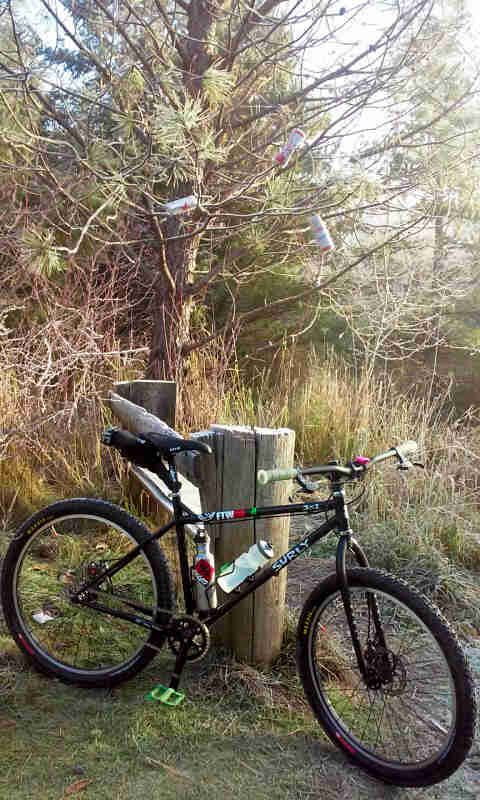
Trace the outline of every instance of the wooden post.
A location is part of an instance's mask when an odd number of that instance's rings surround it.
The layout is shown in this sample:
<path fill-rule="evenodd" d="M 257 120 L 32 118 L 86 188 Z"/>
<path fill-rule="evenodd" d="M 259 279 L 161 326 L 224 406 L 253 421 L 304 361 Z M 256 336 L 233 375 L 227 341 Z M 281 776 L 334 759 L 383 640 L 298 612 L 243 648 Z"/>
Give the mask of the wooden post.
<path fill-rule="evenodd" d="M 197 438 L 211 445 L 214 456 L 187 453 L 177 456 L 178 471 L 199 489 L 202 512 L 285 504 L 291 482 L 281 482 L 260 486 L 256 482 L 256 473 L 261 469 L 292 467 L 295 433 L 288 429 L 270 429 L 213 425 L 210 430 L 191 434 L 189 438 Z M 239 659 L 252 663 L 268 664 L 277 656 L 281 648 L 285 617 L 286 570 L 282 570 L 280 574 L 245 599 L 212 629 L 215 641 L 232 650 Z M 277 557 L 288 549 L 289 517 L 269 519 L 254 519 L 222 525 L 208 526 L 214 550 L 217 570 L 225 563 L 232 561 L 257 541 L 264 539 L 271 542 Z M 110 404 L 113 412 L 132 432 L 140 434 L 150 431 L 172 431 L 161 419 L 114 393 L 110 393 Z M 188 507 L 188 492 L 182 492 L 182 498 Z M 140 479 L 145 471 L 136 467 L 135 472 Z M 227 596 L 218 588 L 220 603 Z M 158 501 L 162 502 L 161 492 Z"/>
<path fill-rule="evenodd" d="M 251 662 L 261 664 L 269 664 L 280 652 L 283 637 L 285 621 L 285 605 L 287 578 L 287 569 L 283 569 L 277 576 L 253 593 L 253 629 Z M 293 467 L 295 436 L 294 430 L 286 429 L 273 429 L 255 428 L 256 452 L 257 461 L 255 470 L 288 467 Z M 263 539 L 271 542 L 276 556 L 280 556 L 288 550 L 289 542 L 290 518 L 286 516 L 255 521 L 255 535 L 256 541 Z M 255 507 L 287 504 L 292 485 L 290 481 L 282 481 L 264 485 L 257 484 L 256 488 Z"/>
<path fill-rule="evenodd" d="M 211 445 L 216 455 L 216 464 L 209 464 L 200 456 L 197 463 L 205 472 L 199 476 L 203 510 L 230 510 L 241 507 L 257 507 L 287 503 L 291 482 L 279 482 L 262 486 L 256 484 L 256 474 L 259 469 L 291 467 L 293 463 L 295 434 L 289 429 L 268 429 L 213 425 L 209 433 L 194 434 Z M 246 598 L 212 629 L 214 641 L 233 650 L 237 658 L 253 663 L 268 664 L 279 654 L 282 643 L 285 615 L 286 569 L 280 574 Z M 288 548 L 290 521 L 288 517 L 261 520 L 251 520 L 216 526 L 213 543 L 217 570 L 224 564 L 230 562 L 256 542 L 263 539 L 271 542 L 277 555 L 283 554 Z M 218 588 L 219 602 L 228 597 Z M 212 529 L 209 525 L 209 532 L 213 539 Z"/>
<path fill-rule="evenodd" d="M 255 464 L 255 435 L 253 429 L 245 427 L 219 426 L 211 426 L 216 438 L 220 436 L 223 441 L 223 462 L 219 465 L 220 501 L 219 510 L 230 510 L 241 507 L 250 507 L 254 506 L 256 478 Z M 251 662 L 254 624 L 253 617 L 253 595 L 250 595 L 231 611 L 212 631 L 215 641 L 232 650 L 239 659 Z M 255 524 L 253 520 L 218 526 L 218 535 L 214 543 L 215 562 L 217 571 L 224 564 L 232 561 L 255 542 Z M 229 597 L 218 588 L 218 597 L 220 604 Z"/>
<path fill-rule="evenodd" d="M 172 428 L 175 428 L 176 400 L 176 383 L 172 381 L 148 380 L 137 380 L 129 382 L 120 382 L 115 385 L 115 390 L 117 394 L 134 404 L 141 407 L 149 412 Z"/>

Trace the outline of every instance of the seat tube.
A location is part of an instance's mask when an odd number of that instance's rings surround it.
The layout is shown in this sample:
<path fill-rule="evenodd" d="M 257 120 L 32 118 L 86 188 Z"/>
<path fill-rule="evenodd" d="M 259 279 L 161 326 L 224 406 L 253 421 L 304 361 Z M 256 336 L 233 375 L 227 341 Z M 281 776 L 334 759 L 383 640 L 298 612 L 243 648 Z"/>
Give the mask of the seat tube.
<path fill-rule="evenodd" d="M 190 569 L 189 568 L 185 529 L 181 522 L 176 522 L 176 528 L 177 546 L 178 550 L 182 583 L 185 605 L 185 610 L 187 614 L 192 614 L 195 606 L 191 583 Z M 182 516 L 180 497 L 179 492 L 172 494 L 172 502 L 175 520 L 181 520 Z"/>

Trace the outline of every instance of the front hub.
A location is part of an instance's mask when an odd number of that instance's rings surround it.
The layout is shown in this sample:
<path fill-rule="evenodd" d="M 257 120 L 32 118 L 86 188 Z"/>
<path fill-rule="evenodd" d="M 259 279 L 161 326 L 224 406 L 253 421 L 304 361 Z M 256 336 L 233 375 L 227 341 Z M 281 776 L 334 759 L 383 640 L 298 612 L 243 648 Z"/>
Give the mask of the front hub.
<path fill-rule="evenodd" d="M 369 643 L 365 652 L 366 676 L 366 683 L 368 688 L 376 691 L 381 690 L 388 694 L 395 695 L 399 695 L 404 692 L 406 685 L 406 669 L 402 659 L 390 650 L 374 644 Z"/>

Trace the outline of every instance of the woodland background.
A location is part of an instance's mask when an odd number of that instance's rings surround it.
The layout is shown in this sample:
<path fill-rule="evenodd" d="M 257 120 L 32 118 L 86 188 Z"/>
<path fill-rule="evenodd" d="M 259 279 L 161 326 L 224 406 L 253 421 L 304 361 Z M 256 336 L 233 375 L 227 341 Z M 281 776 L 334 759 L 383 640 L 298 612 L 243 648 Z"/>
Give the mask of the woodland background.
<path fill-rule="evenodd" d="M 0 505 L 5 529 L 48 500 L 65 495 L 102 495 L 135 505 L 122 465 L 100 450 L 99 433 L 109 416 L 102 399 L 115 380 L 145 377 L 176 380 L 179 396 L 177 427 L 185 433 L 219 422 L 292 426 L 297 434 L 297 459 L 303 463 L 384 449 L 395 440 L 418 438 L 430 469 L 401 487 L 397 479 L 376 480 L 368 519 L 379 558 L 400 571 L 410 569 L 420 542 L 426 558 L 417 580 L 439 596 L 458 583 L 459 602 L 470 622 L 480 613 L 461 598 L 470 592 L 461 570 L 478 567 L 478 411 L 480 334 L 478 261 L 480 253 L 479 136 L 479 68 L 473 20 L 462 0 L 365 0 L 344 5 L 336 1 L 234 0 L 61 0 L 7 0 L 0 5 L 0 445 Z M 322 256 L 307 223 L 313 211 L 324 217 L 336 249 Z M 274 159 L 295 126 L 306 132 L 307 142 L 282 169 Z M 193 194 L 200 206 L 187 215 L 166 215 L 166 202 Z M 391 557 L 377 528 L 407 530 Z"/>
<path fill-rule="evenodd" d="M 371 562 L 406 579 L 431 596 L 449 618 L 479 664 L 480 310 L 480 197 L 479 188 L 480 112 L 477 20 L 461 0 L 9 0 L 0 0 L 0 527 L 0 559 L 18 522 L 45 504 L 65 496 L 97 496 L 119 502 L 152 524 L 157 513 L 128 478 L 125 464 L 99 445 L 100 432 L 111 420 L 105 398 L 114 381 L 148 377 L 177 381 L 177 429 L 185 434 L 219 422 L 295 428 L 297 461 L 304 464 L 379 452 L 404 439 L 418 440 L 426 470 L 378 469 L 352 519 Z M 26 666 L 0 619 L 1 787 L 14 800 L 55 799 L 80 792 L 85 799 L 126 800 L 134 796 L 263 800 L 306 800 L 311 797 L 392 798 L 391 790 L 361 775 L 321 739 L 295 674 L 295 620 L 290 612 L 281 659 L 264 673 L 217 653 L 186 671 L 187 702 L 170 715 L 140 700 L 168 668 L 159 657 L 143 675 L 114 694 L 87 693 L 43 679 Z M 479 743 L 467 763 L 451 780 L 427 790 L 395 790 L 395 797 L 461 800 L 478 796 Z M 312 238 L 308 217 L 319 212 L 330 230 L 336 249 L 323 256 Z M 304 130 L 308 143 L 281 169 L 274 159 L 295 127 Z M 199 206 L 187 216 L 166 215 L 165 203 L 194 194 Z M 330 554 L 321 547 L 310 560 Z"/>

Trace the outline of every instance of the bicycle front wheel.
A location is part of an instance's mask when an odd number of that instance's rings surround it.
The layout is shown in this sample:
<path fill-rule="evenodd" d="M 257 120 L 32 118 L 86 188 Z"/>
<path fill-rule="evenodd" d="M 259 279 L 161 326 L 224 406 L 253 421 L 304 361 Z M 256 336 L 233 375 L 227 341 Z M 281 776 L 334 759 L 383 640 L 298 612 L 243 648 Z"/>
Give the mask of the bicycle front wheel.
<path fill-rule="evenodd" d="M 476 714 L 473 681 L 462 649 L 439 611 L 424 597 L 403 582 L 382 571 L 362 568 L 347 570 L 353 612 L 368 675 L 366 679 L 360 674 L 336 574 L 331 576 L 314 590 L 307 600 L 300 617 L 297 636 L 297 662 L 304 689 L 314 713 L 333 743 L 360 767 L 385 782 L 401 786 L 428 786 L 445 779 L 457 769 L 465 758 L 473 742 Z M 372 614 L 372 598 L 376 598 L 384 639 L 384 647 L 379 641 Z"/>
<path fill-rule="evenodd" d="M 113 686 L 134 676 L 152 659 L 165 640 L 163 634 L 115 615 L 116 611 L 126 613 L 148 622 L 160 623 L 163 611 L 173 610 L 172 580 L 164 554 L 155 542 L 148 543 L 138 556 L 108 580 L 76 599 L 83 583 L 117 562 L 137 545 L 145 543 L 150 533 L 138 520 L 120 508 L 104 501 L 86 498 L 61 501 L 45 508 L 26 521 L 10 544 L 3 564 L 2 577 L 2 600 L 6 622 L 16 642 L 32 663 L 43 672 L 67 682 L 89 687 Z M 103 612 L 94 606 L 103 606 Z"/>

